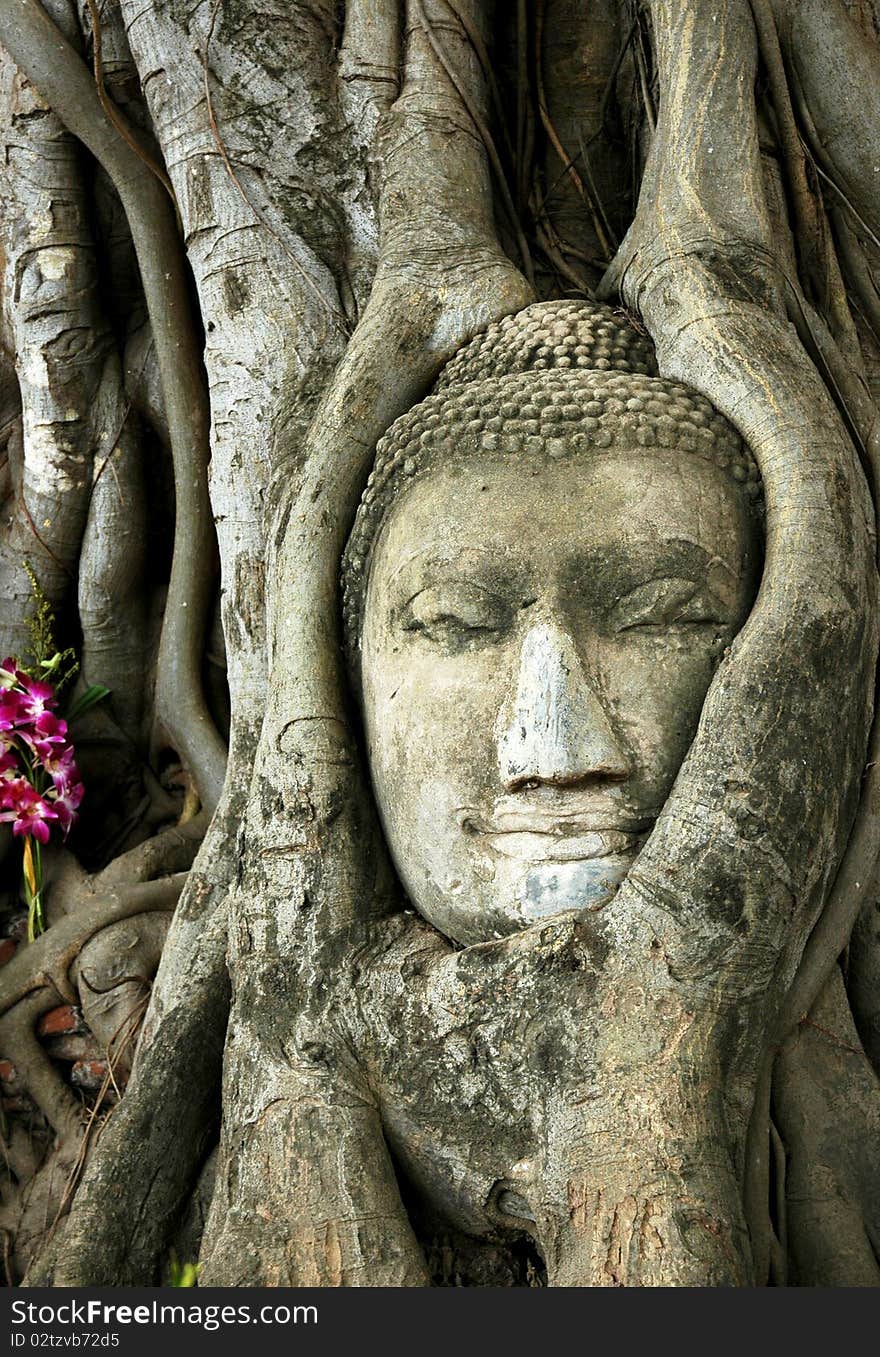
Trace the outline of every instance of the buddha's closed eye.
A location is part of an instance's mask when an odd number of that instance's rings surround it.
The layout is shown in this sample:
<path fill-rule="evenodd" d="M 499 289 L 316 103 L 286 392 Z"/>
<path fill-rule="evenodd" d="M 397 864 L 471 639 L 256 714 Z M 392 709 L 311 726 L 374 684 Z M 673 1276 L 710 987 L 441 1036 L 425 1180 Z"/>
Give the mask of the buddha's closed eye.
<path fill-rule="evenodd" d="M 453 642 L 457 639 L 476 639 L 483 635 L 487 637 L 503 629 L 509 621 L 510 610 L 498 596 L 470 581 L 449 581 L 423 589 L 411 599 L 404 613 L 404 630 L 421 633 L 428 641 Z"/>
<path fill-rule="evenodd" d="M 664 578 L 651 580 L 637 587 L 616 603 L 609 618 L 612 629 L 618 632 L 637 631 L 653 632 L 676 628 L 722 627 L 730 624 L 729 609 L 706 584 L 683 578 Z"/>
<path fill-rule="evenodd" d="M 404 630 L 418 635 L 430 643 L 451 647 L 488 641 L 509 629 L 515 611 L 510 602 L 472 580 L 447 580 L 420 590 L 402 609 L 401 622 Z M 606 624 L 612 633 L 639 632 L 650 635 L 677 630 L 716 629 L 730 624 L 729 609 L 706 583 L 687 578 L 665 577 L 646 581 L 617 601 L 606 616 Z M 597 623 L 602 609 L 597 609 Z"/>

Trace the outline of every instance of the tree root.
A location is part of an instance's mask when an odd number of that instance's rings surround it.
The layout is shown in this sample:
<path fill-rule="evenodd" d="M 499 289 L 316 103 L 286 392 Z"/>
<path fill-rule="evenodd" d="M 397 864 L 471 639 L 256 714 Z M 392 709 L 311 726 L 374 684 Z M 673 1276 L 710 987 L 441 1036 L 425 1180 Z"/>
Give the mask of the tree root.
<path fill-rule="evenodd" d="M 867 886 L 880 838 L 872 774 L 844 857 L 864 754 L 876 652 L 876 574 L 873 561 L 873 512 L 853 461 L 850 443 L 808 358 L 783 324 L 785 288 L 766 214 L 752 94 L 722 61 L 710 72 L 708 58 L 721 41 L 755 55 L 749 12 L 736 0 L 721 6 L 698 6 L 687 33 L 666 5 L 652 5 L 664 97 L 636 219 L 604 287 L 618 282 L 628 303 L 639 309 L 657 344 L 660 371 L 695 384 L 736 423 L 761 462 L 768 504 L 768 552 L 759 602 L 734 648 L 736 655 L 724 684 L 728 700 L 734 689 L 734 673 L 750 651 L 757 660 L 762 601 L 769 605 L 784 561 L 788 609 L 795 589 L 816 590 L 819 579 L 839 586 L 850 570 L 861 601 L 858 618 L 871 619 L 871 638 L 849 633 L 859 655 L 846 723 L 850 747 L 840 773 L 845 789 L 835 830 L 821 850 L 813 839 L 799 855 L 787 841 L 786 861 L 812 862 L 812 878 L 790 883 L 806 950 L 801 961 L 788 930 L 788 982 L 768 1011 L 765 1053 L 745 1077 L 737 1119 L 753 1107 L 740 1150 L 745 1167 L 745 1200 L 757 1284 L 768 1280 L 772 1240 L 767 1207 L 771 1065 L 780 1040 L 810 1006 L 853 927 L 854 906 Z M 755 727 L 756 699 L 736 717 L 725 701 L 716 707 L 717 676 L 687 766 L 692 770 L 716 717 L 726 723 L 714 732 L 730 749 L 715 748 L 714 767 L 738 767 L 737 777 L 751 784 L 735 734 L 737 721 Z M 846 510 L 835 518 L 815 510 L 820 503 L 831 509 L 838 490 L 805 491 L 813 476 L 823 480 L 828 471 L 815 454 L 816 441 L 840 467 L 838 486 L 848 485 Z M 828 885 L 819 876 L 842 858 L 838 881 L 818 922 L 815 918 Z M 801 515 L 810 525 L 808 558 L 788 534 Z M 786 659 L 795 683 L 809 661 L 803 651 Z M 836 714 L 817 707 L 812 717 L 819 735 Z M 777 645 L 769 631 L 761 639 L 762 665 Z M 671 815 L 687 780 L 680 778 L 665 811 Z M 749 363 L 742 364 L 744 330 L 751 335 Z M 819 569 L 819 539 L 828 555 Z M 803 441 L 797 431 L 807 426 L 811 436 Z M 860 547 L 851 549 L 856 524 Z M 765 884 L 765 903 L 775 887 Z M 793 812 L 786 830 L 800 818 Z"/>
<path fill-rule="evenodd" d="M 173 909 L 186 880 L 186 873 L 179 873 L 163 879 L 118 888 L 116 892 L 62 919 L 26 948 L 19 951 L 0 973 L 0 1014 L 4 1014 L 34 992 L 48 990 L 47 1010 L 59 1001 L 77 1003 L 77 996 L 69 976 L 69 970 L 87 941 L 101 930 L 116 922 L 139 914 Z"/>
<path fill-rule="evenodd" d="M 90 72 L 36 0 L 0 0 L 0 17 L 7 49 L 69 129 L 87 145 L 111 178 L 125 209 L 138 259 L 162 381 L 175 471 L 176 513 L 175 546 L 160 645 L 156 707 L 159 719 L 196 780 L 203 805 L 212 811 L 218 803 L 225 774 L 226 750 L 207 708 L 202 690 L 201 669 L 204 636 L 213 595 L 213 571 L 209 568 L 216 551 L 207 487 L 209 416 L 205 383 L 188 289 L 188 275 L 173 206 L 163 185 L 145 172 L 143 160 L 107 117 Z"/>

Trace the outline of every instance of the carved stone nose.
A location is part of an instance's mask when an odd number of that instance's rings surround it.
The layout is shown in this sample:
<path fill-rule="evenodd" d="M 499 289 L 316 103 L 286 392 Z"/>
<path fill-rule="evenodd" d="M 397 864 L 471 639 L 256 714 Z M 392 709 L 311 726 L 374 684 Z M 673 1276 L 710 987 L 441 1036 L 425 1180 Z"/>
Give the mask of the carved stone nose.
<path fill-rule="evenodd" d="M 532 627 L 523 640 L 515 691 L 501 709 L 495 727 L 501 780 L 511 791 L 531 782 L 563 785 L 587 779 L 623 779 L 631 770 L 628 757 L 615 736 L 602 704 L 583 667 L 573 642 L 564 630 L 553 623 L 542 622 Z"/>

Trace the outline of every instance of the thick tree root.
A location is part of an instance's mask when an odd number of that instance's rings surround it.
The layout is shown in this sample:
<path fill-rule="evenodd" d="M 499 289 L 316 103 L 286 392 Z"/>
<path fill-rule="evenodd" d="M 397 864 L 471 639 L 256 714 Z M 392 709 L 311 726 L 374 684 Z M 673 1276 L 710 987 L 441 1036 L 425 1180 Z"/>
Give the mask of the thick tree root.
<path fill-rule="evenodd" d="M 135 133 L 125 142 L 103 108 L 90 72 L 36 0 L 0 0 L 0 19 L 7 49 L 68 127 L 91 150 L 111 178 L 126 211 L 138 260 L 161 375 L 175 467 L 176 525 L 175 551 L 160 643 L 158 713 L 172 743 L 183 756 L 198 785 L 203 805 L 213 810 L 218 803 L 225 774 L 226 750 L 205 704 L 200 673 L 204 636 L 213 590 L 214 537 L 207 491 L 208 434 L 209 422 L 206 389 L 188 291 L 187 271 L 172 204 L 163 185 L 144 171 L 143 157 L 134 150 Z"/>
<path fill-rule="evenodd" d="M 186 880 L 186 873 L 179 873 L 167 878 L 126 887 L 61 920 L 25 949 L 20 950 L 0 973 L 0 1013 L 6 1013 L 32 992 L 49 988 L 50 1007 L 59 1000 L 75 1004 L 77 997 L 69 973 L 82 948 L 96 933 L 112 924 L 139 914 L 173 909 Z"/>

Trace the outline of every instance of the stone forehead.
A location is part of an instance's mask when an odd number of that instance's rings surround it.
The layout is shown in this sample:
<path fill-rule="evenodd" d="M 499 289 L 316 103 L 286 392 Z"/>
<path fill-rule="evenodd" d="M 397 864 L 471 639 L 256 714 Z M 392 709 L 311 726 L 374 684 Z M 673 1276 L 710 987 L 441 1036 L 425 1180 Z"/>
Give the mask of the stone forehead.
<path fill-rule="evenodd" d="M 431 394 L 394 423 L 378 446 L 374 467 L 360 505 L 343 561 L 343 608 L 346 637 L 350 650 L 359 642 L 366 580 L 373 543 L 398 488 L 435 465 L 482 456 L 562 460 L 615 447 L 663 457 L 665 450 L 683 451 L 711 462 L 735 481 L 759 520 L 763 509 L 762 485 L 755 461 L 733 426 L 707 399 L 683 384 L 657 377 L 651 342 L 606 308 L 571 301 L 538 304 L 498 323 L 471 341 L 448 363 Z"/>

